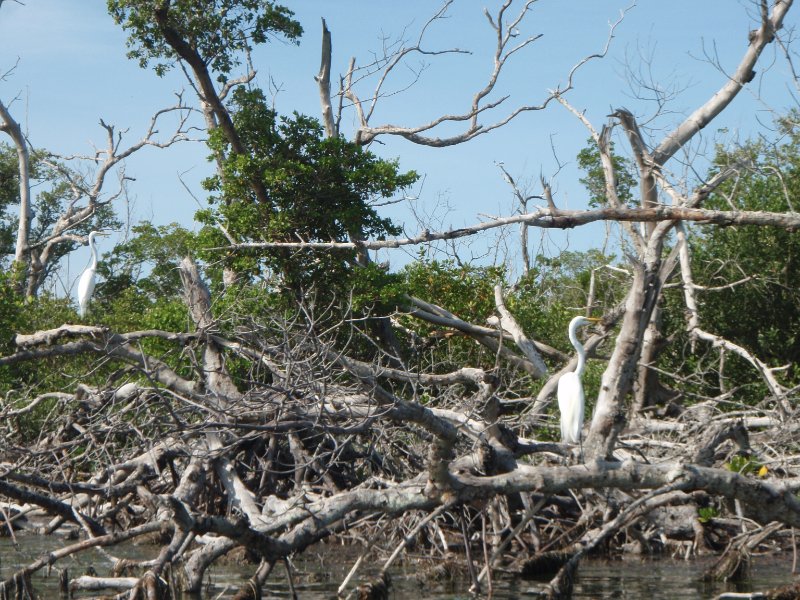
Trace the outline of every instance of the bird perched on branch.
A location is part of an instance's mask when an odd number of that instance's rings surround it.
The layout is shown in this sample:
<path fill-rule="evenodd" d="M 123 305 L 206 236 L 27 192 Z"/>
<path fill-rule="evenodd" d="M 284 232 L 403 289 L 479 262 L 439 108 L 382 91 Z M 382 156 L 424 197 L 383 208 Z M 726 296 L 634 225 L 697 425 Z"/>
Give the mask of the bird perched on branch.
<path fill-rule="evenodd" d="M 78 292 L 79 314 L 81 318 L 85 318 L 88 308 L 96 283 L 96 272 L 98 264 L 98 259 L 95 241 L 95 236 L 106 236 L 110 234 L 100 231 L 92 231 L 89 235 L 88 241 L 91 251 L 91 261 L 89 265 L 81 275 L 78 286 Z"/>
<path fill-rule="evenodd" d="M 562 442 L 576 444 L 580 443 L 581 431 L 583 426 L 585 398 L 581 378 L 585 370 L 586 358 L 584 349 L 577 337 L 577 329 L 582 326 L 601 321 L 597 318 L 578 316 L 571 320 L 568 330 L 569 338 L 577 353 L 578 359 L 575 371 L 566 373 L 559 378 L 557 390 L 557 396 L 560 413 L 560 421 Z"/>

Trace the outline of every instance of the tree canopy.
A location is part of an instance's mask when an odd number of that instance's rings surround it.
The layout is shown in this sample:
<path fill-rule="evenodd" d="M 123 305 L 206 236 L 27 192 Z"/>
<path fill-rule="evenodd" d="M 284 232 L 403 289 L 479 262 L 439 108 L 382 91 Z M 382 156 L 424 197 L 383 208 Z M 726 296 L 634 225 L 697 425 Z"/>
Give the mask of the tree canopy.
<path fill-rule="evenodd" d="M 293 18 L 293 12 L 285 6 L 265 0 L 113 0 L 107 0 L 109 13 L 130 35 L 128 42 L 130 48 L 129 57 L 138 61 L 144 69 L 154 62 L 154 71 L 160 75 L 173 66 L 180 55 L 172 45 L 176 39 L 187 46 L 187 51 L 198 57 L 208 68 L 224 77 L 241 64 L 242 54 L 252 49 L 253 45 L 265 43 L 274 35 L 296 42 L 302 34 L 302 26 Z"/>

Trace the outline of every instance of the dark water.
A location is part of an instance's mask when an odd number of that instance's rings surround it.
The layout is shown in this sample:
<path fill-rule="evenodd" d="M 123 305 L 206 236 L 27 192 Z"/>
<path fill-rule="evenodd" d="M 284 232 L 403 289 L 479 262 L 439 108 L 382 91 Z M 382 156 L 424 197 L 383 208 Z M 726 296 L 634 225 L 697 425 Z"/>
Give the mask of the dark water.
<path fill-rule="evenodd" d="M 697 599 L 714 598 L 724 592 L 763 592 L 792 582 L 791 568 L 792 564 L 791 556 L 754 557 L 749 579 L 742 583 L 710 583 L 702 581 L 702 575 L 705 569 L 712 564 L 713 560 L 685 561 L 662 559 L 614 561 L 589 561 L 581 565 L 575 590 L 575 598 L 587 599 L 606 598 L 633 600 L 652 598 L 657 599 Z"/>
<path fill-rule="evenodd" d="M 701 576 L 709 561 L 679 561 L 667 559 L 623 560 L 588 560 L 581 563 L 574 589 L 574 599 L 617 599 L 634 600 L 711 599 L 723 592 L 748 592 L 763 591 L 792 582 L 790 555 L 754 557 L 750 579 L 743 584 L 703 583 Z M 351 550 L 327 547 L 294 562 L 294 582 L 299 598 L 317 600 L 333 598 L 338 587 L 358 555 Z M 390 596 L 393 600 L 408 599 L 458 600 L 473 598 L 468 592 L 469 583 L 464 580 L 419 582 L 417 576 L 427 565 L 400 566 L 392 572 L 393 587 Z M 6 578 L 16 569 L 35 560 L 58 545 L 54 540 L 32 536 L 19 538 L 16 546 L 7 538 L 0 538 L 0 577 Z M 204 599 L 229 599 L 252 573 L 254 566 L 232 561 L 213 569 L 208 575 Z M 494 598 L 507 600 L 537 597 L 544 583 L 519 580 L 499 574 L 494 579 Z M 58 562 L 56 568 L 68 568 L 70 577 L 82 575 L 90 564 L 101 575 L 108 575 L 109 558 L 98 552 L 93 552 L 77 559 L 68 558 Z M 43 599 L 58 598 L 58 571 L 54 569 L 49 575 L 43 571 L 32 580 L 35 588 Z M 278 564 L 265 591 L 265 598 L 288 598 L 290 594 L 284 568 Z M 154 557 L 154 548 L 133 546 L 109 551 L 110 556 L 142 559 Z M 364 576 L 380 568 L 380 564 L 362 566 Z"/>

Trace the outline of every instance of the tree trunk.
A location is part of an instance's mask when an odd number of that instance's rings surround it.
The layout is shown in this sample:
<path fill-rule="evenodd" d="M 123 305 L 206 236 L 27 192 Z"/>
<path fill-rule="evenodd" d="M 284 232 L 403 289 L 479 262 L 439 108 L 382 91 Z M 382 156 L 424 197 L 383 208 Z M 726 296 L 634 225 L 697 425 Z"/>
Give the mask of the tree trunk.
<path fill-rule="evenodd" d="M 5 105 L 0 101 L 0 131 L 6 132 L 13 141 L 17 152 L 19 175 L 19 220 L 14 262 L 20 278 L 18 288 L 21 294 L 25 287 L 26 276 L 30 267 L 29 262 L 29 241 L 31 218 L 30 173 L 30 159 L 27 144 L 20 126 L 13 118 Z"/>
<path fill-rule="evenodd" d="M 626 424 L 624 401 L 633 386 L 637 365 L 640 358 L 643 338 L 661 290 L 661 283 L 659 279 L 660 251 L 662 244 L 656 243 L 658 249 L 649 254 L 650 260 L 634 265 L 634 276 L 627 298 L 621 328 L 610 360 L 602 377 L 601 386 L 587 439 L 584 448 L 588 458 L 610 459 L 618 436 Z M 650 244 L 663 237 L 657 229 Z"/>

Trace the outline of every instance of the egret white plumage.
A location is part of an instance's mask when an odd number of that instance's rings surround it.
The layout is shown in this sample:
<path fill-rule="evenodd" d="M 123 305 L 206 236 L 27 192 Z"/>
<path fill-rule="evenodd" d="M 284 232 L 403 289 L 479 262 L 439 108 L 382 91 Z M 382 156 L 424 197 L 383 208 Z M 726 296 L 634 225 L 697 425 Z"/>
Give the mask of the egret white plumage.
<path fill-rule="evenodd" d="M 578 359 L 575 371 L 566 373 L 559 378 L 557 390 L 557 396 L 560 413 L 560 421 L 562 442 L 576 444 L 580 443 L 581 432 L 583 427 L 585 398 L 581 378 L 585 370 L 586 358 L 584 349 L 577 337 L 577 328 L 601 320 L 597 318 L 578 316 L 571 320 L 568 330 L 569 338 L 577 353 Z"/>
<path fill-rule="evenodd" d="M 85 318 L 88 308 L 96 283 L 96 272 L 98 264 L 98 258 L 95 243 L 95 236 L 106 236 L 109 234 L 98 231 L 92 231 L 89 235 L 88 241 L 91 251 L 91 262 L 81 276 L 78 285 L 78 292 L 79 314 L 81 318 Z"/>

